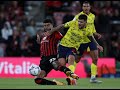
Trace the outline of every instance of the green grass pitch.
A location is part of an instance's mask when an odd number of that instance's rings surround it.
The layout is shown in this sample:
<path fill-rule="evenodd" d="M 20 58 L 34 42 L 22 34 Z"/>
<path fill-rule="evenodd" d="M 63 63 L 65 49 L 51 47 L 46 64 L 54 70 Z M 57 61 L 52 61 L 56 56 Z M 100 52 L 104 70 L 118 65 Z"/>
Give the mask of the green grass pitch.
<path fill-rule="evenodd" d="M 81 78 L 78 80 L 77 81 L 78 84 L 76 85 L 71 85 L 73 86 L 67 85 L 63 86 L 51 85 L 38 85 L 34 83 L 34 79 L 22 78 L 0 78 L 0 89 L 120 89 L 120 78 L 97 78 L 102 81 L 104 81 L 100 84 L 92 83 L 89 82 L 89 78 L 82 78 L 81 80 Z M 61 81 L 65 83 L 66 83 L 66 82 L 65 78 L 58 78 L 60 79 L 55 79 Z M 54 79 L 47 78 L 47 79 L 52 80 Z"/>

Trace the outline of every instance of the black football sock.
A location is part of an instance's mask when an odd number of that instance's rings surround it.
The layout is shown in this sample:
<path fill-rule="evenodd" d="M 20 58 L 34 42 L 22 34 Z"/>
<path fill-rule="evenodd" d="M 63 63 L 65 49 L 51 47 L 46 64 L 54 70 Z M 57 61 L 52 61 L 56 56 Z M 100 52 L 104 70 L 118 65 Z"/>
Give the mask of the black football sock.
<path fill-rule="evenodd" d="M 59 72 L 60 71 L 64 72 L 66 74 L 67 71 L 70 71 L 72 74 L 72 71 L 68 68 L 65 66 L 59 66 L 58 70 L 59 68 Z"/>
<path fill-rule="evenodd" d="M 35 81 L 36 84 L 45 85 L 57 85 L 56 82 L 55 82 L 41 78 L 36 78 Z"/>

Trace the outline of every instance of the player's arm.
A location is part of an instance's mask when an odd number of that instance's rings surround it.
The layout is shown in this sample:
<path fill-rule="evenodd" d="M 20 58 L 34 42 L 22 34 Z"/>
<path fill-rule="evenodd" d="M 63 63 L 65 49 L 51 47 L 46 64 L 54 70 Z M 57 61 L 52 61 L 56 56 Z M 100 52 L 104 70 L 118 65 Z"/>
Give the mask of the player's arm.
<path fill-rule="evenodd" d="M 94 36 L 92 34 L 92 38 L 94 42 L 95 42 L 97 46 L 99 45 Z"/>
<path fill-rule="evenodd" d="M 53 32 L 58 31 L 64 30 L 64 28 L 66 28 L 70 27 L 70 26 L 72 22 L 71 20 L 70 22 L 68 22 L 64 24 L 62 24 L 54 28 L 51 28 L 53 29 L 49 31 L 44 33 L 44 36 L 48 36 L 52 34 Z"/>
<path fill-rule="evenodd" d="M 93 35 L 92 36 L 88 36 L 88 37 L 90 41 L 94 41 L 97 46 L 99 45 L 95 39 Z"/>
<path fill-rule="evenodd" d="M 39 35 L 40 38 L 43 36 L 44 30 L 45 29 L 39 29 L 36 34 Z"/>
<path fill-rule="evenodd" d="M 62 24 L 54 28 L 49 32 L 53 33 L 55 31 L 60 31 L 64 29 L 65 28 L 69 28 L 74 22 L 75 21 L 70 21 L 64 24 Z"/>
<path fill-rule="evenodd" d="M 77 14 L 73 19 L 73 21 L 77 20 L 77 16 L 78 18 Z"/>
<path fill-rule="evenodd" d="M 99 39 L 102 37 L 101 34 L 97 33 L 95 27 L 94 23 L 92 26 L 93 26 L 93 31 L 92 31 L 94 36 L 97 36 L 98 40 Z"/>
<path fill-rule="evenodd" d="M 100 34 L 96 32 L 92 35 L 99 37 L 97 38 L 100 39 L 102 37 L 101 34 Z"/>
<path fill-rule="evenodd" d="M 64 26 L 64 24 L 62 24 L 58 26 L 54 28 L 53 28 L 49 31 L 43 33 L 43 36 L 48 36 L 52 34 L 52 33 L 56 31 L 60 31 L 63 30 Z"/>
<path fill-rule="evenodd" d="M 93 33 L 92 37 L 97 46 L 97 48 L 101 51 L 103 51 L 103 47 L 99 45 L 94 36 L 97 36 L 99 40 L 101 37 L 101 35 L 100 34 L 96 32 L 95 25 L 93 23 L 93 29 L 94 27 L 93 32 Z"/>
<path fill-rule="evenodd" d="M 97 48 L 102 52 L 103 52 L 103 47 L 100 45 L 98 43 L 94 37 L 93 35 L 92 38 L 93 38 L 95 43 L 97 44 Z"/>
<path fill-rule="evenodd" d="M 50 31 L 48 32 L 51 34 L 56 31 L 60 31 L 64 29 L 64 24 L 62 24 L 54 28 Z"/>
<path fill-rule="evenodd" d="M 78 18 L 81 14 L 81 12 L 76 15 L 75 16 L 73 19 L 73 21 L 78 20 Z"/>
<path fill-rule="evenodd" d="M 88 36 L 88 37 L 90 41 L 94 41 L 97 46 L 97 48 L 101 51 L 103 51 L 103 47 L 99 45 L 97 41 L 96 40 L 93 35 L 92 36 Z"/>
<path fill-rule="evenodd" d="M 36 41 L 39 45 L 40 43 L 40 37 L 37 33 L 37 39 Z"/>
<path fill-rule="evenodd" d="M 101 34 L 97 33 L 95 27 L 95 23 L 97 18 L 94 16 L 94 24 L 92 24 L 93 26 L 93 34 L 95 37 L 96 35 L 99 40 L 102 36 Z"/>
<path fill-rule="evenodd" d="M 37 42 L 39 45 L 40 43 L 41 38 L 43 35 L 43 30 L 41 29 L 42 30 L 38 30 L 36 35 L 37 37 L 36 43 Z"/>

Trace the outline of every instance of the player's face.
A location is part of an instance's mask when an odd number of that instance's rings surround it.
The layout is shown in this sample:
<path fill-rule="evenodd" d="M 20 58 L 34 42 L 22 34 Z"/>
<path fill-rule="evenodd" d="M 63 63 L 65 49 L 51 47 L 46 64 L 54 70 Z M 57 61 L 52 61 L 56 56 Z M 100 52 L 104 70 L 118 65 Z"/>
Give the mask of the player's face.
<path fill-rule="evenodd" d="M 50 31 L 53 27 L 54 26 L 50 23 L 43 23 L 44 30 L 46 31 Z"/>
<path fill-rule="evenodd" d="M 78 24 L 80 29 L 84 28 L 85 27 L 87 22 L 82 19 L 80 20 L 78 20 Z"/>
<path fill-rule="evenodd" d="M 91 7 L 89 3 L 85 3 L 85 5 L 84 3 L 82 7 L 83 11 L 83 12 L 88 13 L 90 12 Z"/>

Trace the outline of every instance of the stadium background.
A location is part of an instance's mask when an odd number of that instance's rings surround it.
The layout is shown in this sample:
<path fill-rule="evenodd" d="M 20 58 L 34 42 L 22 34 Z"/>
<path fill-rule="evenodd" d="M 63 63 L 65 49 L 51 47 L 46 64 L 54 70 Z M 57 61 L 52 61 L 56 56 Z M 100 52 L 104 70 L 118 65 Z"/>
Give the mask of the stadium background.
<path fill-rule="evenodd" d="M 81 5 L 83 1 L 0 1 L 0 63 L 1 67 L 0 68 L 2 68 L 2 64 L 3 61 L 7 60 L 11 62 L 12 64 L 12 61 L 18 63 L 19 63 L 19 58 L 24 58 L 28 57 L 29 58 L 33 58 L 33 59 L 37 57 L 39 58 L 39 46 L 36 42 L 36 33 L 41 27 L 42 29 L 42 21 L 46 18 L 51 18 L 54 22 L 54 26 L 56 26 L 62 23 L 64 23 L 73 19 L 73 17 L 81 11 Z M 109 58 L 113 58 L 115 62 L 115 72 L 111 77 L 111 73 L 108 72 L 106 75 L 102 75 L 101 77 L 110 78 L 115 78 L 120 77 L 120 1 L 91 1 L 92 7 L 91 11 L 96 15 L 96 19 L 95 23 L 97 32 L 103 35 L 102 39 L 98 40 L 97 39 L 98 43 L 104 47 L 104 52 L 99 52 L 99 57 L 102 58 L 107 58 L 108 63 L 109 62 Z M 87 68 L 88 63 L 89 62 L 84 61 L 83 63 Z M 89 57 L 87 53 L 84 57 L 87 58 Z M 87 69 L 88 71 L 85 72 L 89 72 L 89 67 Z M 1 73 L 0 78 L 2 78 L 2 74 Z M 6 68 L 7 66 L 9 64 L 6 64 Z M 17 59 L 12 59 L 12 58 L 16 58 Z M 0 69 L 1 71 L 2 73 L 2 69 Z M 38 58 L 37 61 L 39 60 Z"/>

